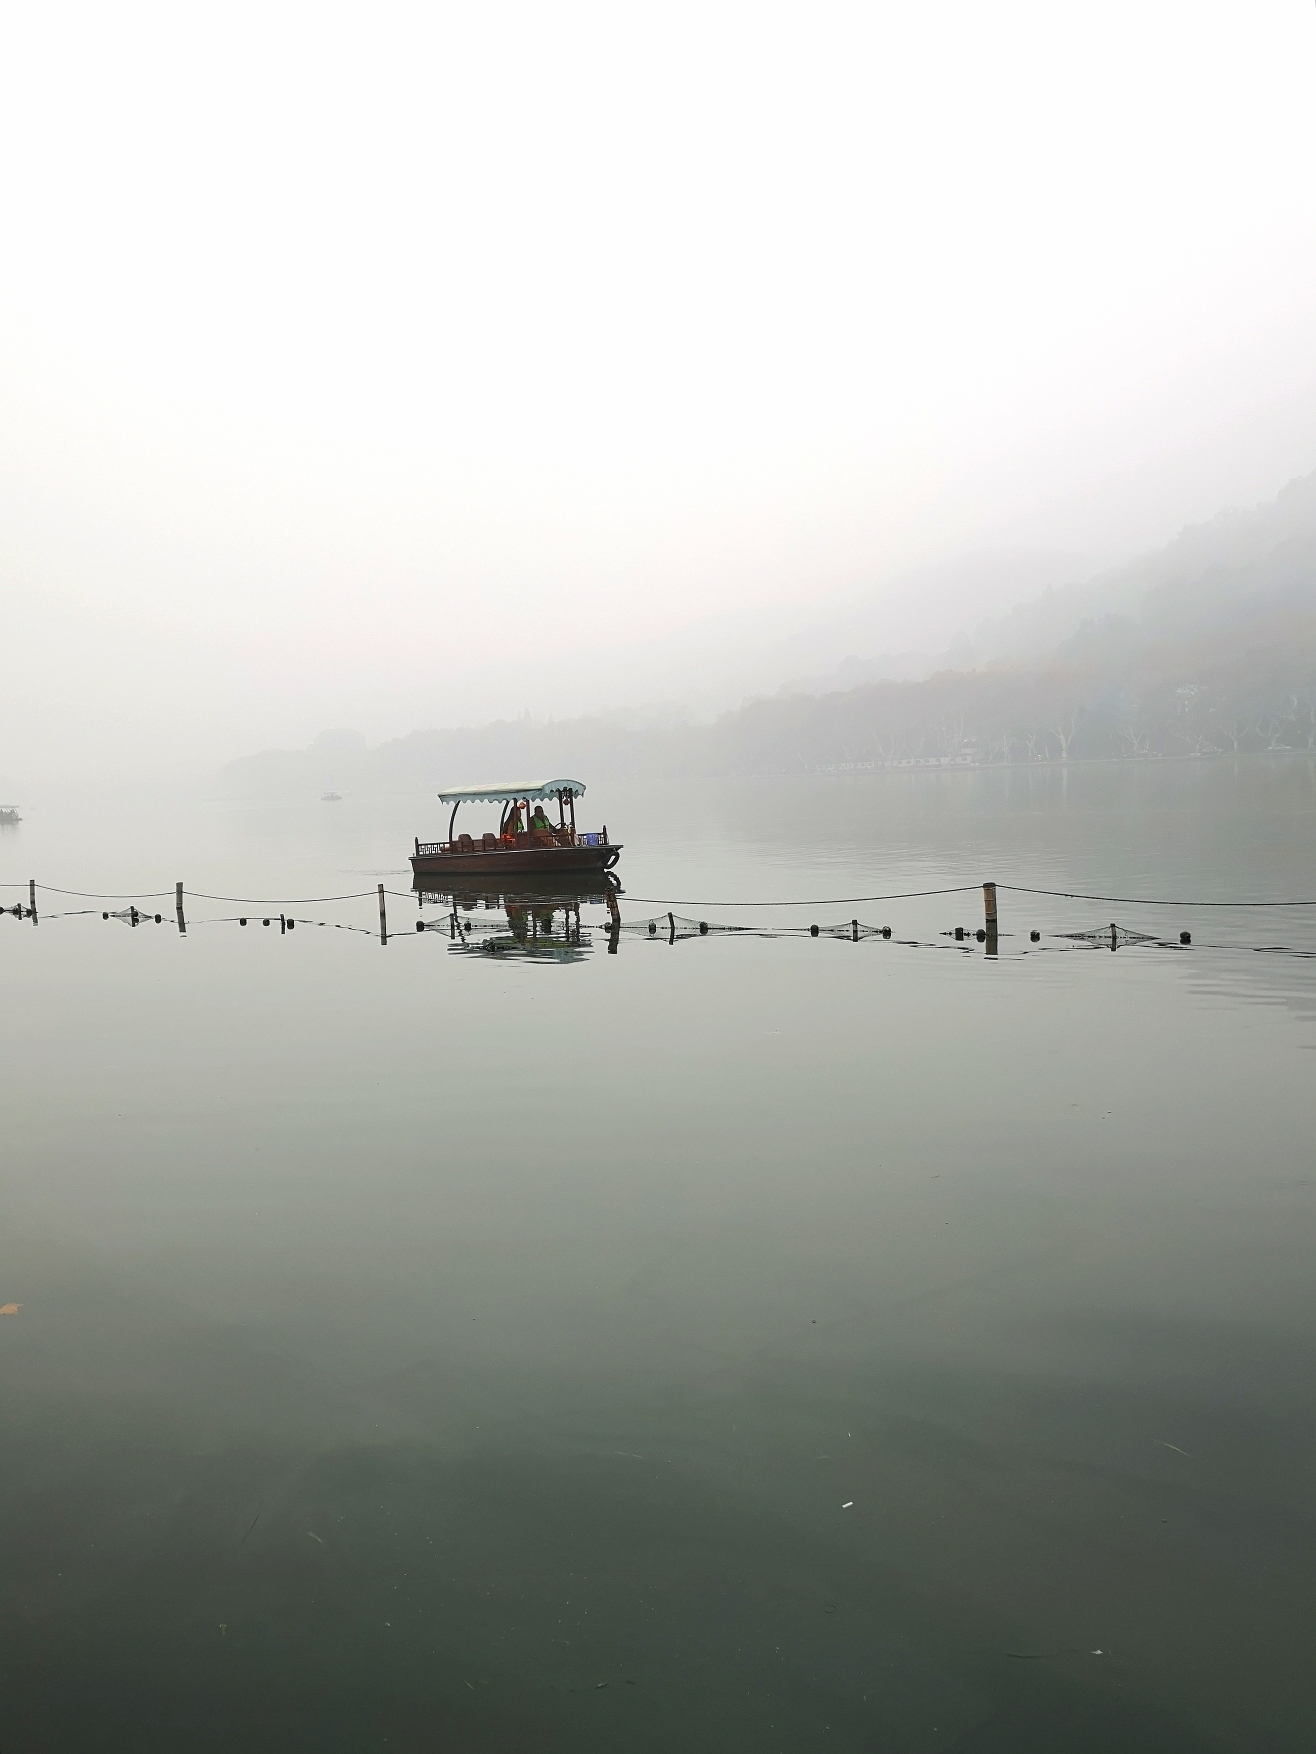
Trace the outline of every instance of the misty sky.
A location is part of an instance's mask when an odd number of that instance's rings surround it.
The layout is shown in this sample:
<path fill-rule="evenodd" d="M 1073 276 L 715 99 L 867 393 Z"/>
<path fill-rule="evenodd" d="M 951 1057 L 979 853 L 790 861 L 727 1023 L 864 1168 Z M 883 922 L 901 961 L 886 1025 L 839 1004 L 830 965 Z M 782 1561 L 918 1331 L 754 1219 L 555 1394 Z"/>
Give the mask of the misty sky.
<path fill-rule="evenodd" d="M 84 764 L 211 762 L 343 724 L 380 736 L 518 711 L 529 666 L 564 711 L 588 708 L 571 655 L 744 609 L 852 598 L 912 566 L 987 547 L 1047 547 L 1114 559 L 1316 467 L 1315 7 L 1310 3 L 878 4 L 860 6 L 46 6 L 8 9 L 0 68 L 1 774 L 14 781 Z M 891 647 L 949 638 L 942 606 L 892 591 Z"/>

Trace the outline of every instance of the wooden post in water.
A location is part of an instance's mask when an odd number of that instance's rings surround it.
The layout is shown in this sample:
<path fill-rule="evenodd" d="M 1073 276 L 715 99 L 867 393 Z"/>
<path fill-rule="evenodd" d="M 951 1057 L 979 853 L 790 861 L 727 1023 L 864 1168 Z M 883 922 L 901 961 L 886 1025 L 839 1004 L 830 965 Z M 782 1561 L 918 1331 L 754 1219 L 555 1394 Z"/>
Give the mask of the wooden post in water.
<path fill-rule="evenodd" d="M 997 888 L 996 882 L 987 882 L 983 884 L 984 896 L 986 943 L 986 952 L 990 957 L 997 954 L 998 927 Z"/>
<path fill-rule="evenodd" d="M 186 925 L 183 908 L 183 883 L 179 880 L 175 885 L 176 901 L 176 910 L 177 922 L 180 935 L 186 935 Z"/>
<path fill-rule="evenodd" d="M 385 903 L 384 888 L 381 882 L 378 886 L 378 900 L 380 924 L 380 932 L 381 944 L 387 945 L 387 929 Z"/>
<path fill-rule="evenodd" d="M 35 880 L 30 880 L 29 885 L 30 911 L 30 916 L 35 927 L 38 923 L 38 918 L 36 902 L 35 884 Z"/>

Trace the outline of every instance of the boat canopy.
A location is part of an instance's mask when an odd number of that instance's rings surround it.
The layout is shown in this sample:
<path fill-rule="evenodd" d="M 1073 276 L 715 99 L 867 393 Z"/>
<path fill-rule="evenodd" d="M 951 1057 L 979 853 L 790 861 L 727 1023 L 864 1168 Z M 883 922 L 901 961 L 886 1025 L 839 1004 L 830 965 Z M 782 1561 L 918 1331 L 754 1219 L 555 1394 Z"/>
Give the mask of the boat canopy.
<path fill-rule="evenodd" d="M 574 798 L 584 795 L 586 788 L 583 782 L 567 779 L 560 779 L 536 785 L 502 786 L 489 786 L 439 793 L 439 798 L 443 803 L 457 805 L 466 802 L 509 803 L 525 799 L 530 802 L 551 800 L 565 793 Z"/>

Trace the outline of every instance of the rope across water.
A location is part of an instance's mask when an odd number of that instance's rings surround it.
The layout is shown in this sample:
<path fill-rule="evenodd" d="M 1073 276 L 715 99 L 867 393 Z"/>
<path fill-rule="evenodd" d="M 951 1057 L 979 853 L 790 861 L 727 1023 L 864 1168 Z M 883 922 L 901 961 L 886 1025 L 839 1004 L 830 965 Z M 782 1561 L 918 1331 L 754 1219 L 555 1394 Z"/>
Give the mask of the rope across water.
<path fill-rule="evenodd" d="M 823 907 L 913 899 L 977 892 L 982 887 L 976 883 L 946 888 L 859 896 L 771 900 L 705 900 L 686 898 L 654 898 L 624 894 L 626 900 L 647 905 L 750 908 Z M 1189 900 L 1173 898 L 1151 898 L 1062 891 L 1002 883 L 996 883 L 997 891 L 1068 899 L 1079 899 L 1124 905 L 1177 907 L 1243 908 L 1316 908 L 1316 900 Z"/>
<path fill-rule="evenodd" d="M 976 883 L 928 889 L 841 897 L 785 898 L 767 900 L 647 897 L 621 892 L 628 902 L 663 907 L 776 908 L 844 906 L 975 893 L 982 887 Z M 1134 906 L 1192 908 L 1316 908 L 1316 899 L 1208 899 L 1145 897 L 1061 890 L 997 882 L 998 892 Z M 242 897 L 185 889 L 188 898 L 252 906 L 288 907 L 326 904 L 374 898 L 377 888 L 364 891 L 313 897 Z M 91 892 L 68 889 L 39 882 L 34 887 L 47 893 L 93 900 L 137 900 L 173 898 L 175 891 Z M 385 888 L 385 894 L 398 899 L 415 900 L 416 890 L 401 891 Z M 2 887 L 27 888 L 28 884 L 6 879 Z"/>

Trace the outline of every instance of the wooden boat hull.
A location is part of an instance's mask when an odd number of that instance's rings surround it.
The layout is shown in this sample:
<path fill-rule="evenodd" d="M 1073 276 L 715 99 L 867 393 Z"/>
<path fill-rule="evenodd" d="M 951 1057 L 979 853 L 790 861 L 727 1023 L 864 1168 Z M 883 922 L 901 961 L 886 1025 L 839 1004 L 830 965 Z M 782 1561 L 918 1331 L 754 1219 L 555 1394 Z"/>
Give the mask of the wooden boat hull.
<path fill-rule="evenodd" d="M 410 858 L 414 877 L 442 878 L 444 888 L 459 887 L 469 879 L 487 880 L 502 890 L 514 889 L 522 877 L 600 875 L 614 867 L 622 849 L 618 843 L 595 846 L 570 846 L 477 848 L 469 852 L 424 852 Z"/>
<path fill-rule="evenodd" d="M 412 876 L 412 892 L 422 905 L 454 904 L 465 910 L 479 906 L 501 909 L 508 902 L 519 905 L 577 906 L 588 903 L 605 903 L 609 895 L 622 893 L 615 873 L 544 874 L 522 873 L 514 884 L 498 885 L 479 875 L 447 883 L 441 876 L 417 873 Z"/>

